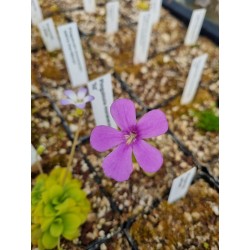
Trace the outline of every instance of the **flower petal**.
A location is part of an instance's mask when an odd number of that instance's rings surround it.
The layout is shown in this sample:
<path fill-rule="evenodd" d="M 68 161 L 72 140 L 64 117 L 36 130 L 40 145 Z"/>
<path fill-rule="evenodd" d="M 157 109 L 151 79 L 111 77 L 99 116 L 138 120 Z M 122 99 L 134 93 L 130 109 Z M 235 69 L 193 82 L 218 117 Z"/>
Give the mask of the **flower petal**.
<path fill-rule="evenodd" d="M 144 171 L 149 173 L 153 173 L 159 170 L 163 163 L 163 158 L 161 152 L 157 149 L 152 146 L 146 142 L 142 140 L 138 140 L 133 146 L 133 152 L 138 163 Z"/>
<path fill-rule="evenodd" d="M 96 127 L 92 130 L 90 137 L 90 142 L 92 147 L 96 150 L 100 152 L 103 152 L 112 148 L 122 143 L 124 140 L 123 134 L 119 131 L 113 128 L 108 126 L 101 125 Z"/>
<path fill-rule="evenodd" d="M 75 104 L 76 107 L 80 109 L 84 109 L 86 104 L 85 103 L 84 101 L 83 103 L 79 103 Z"/>
<path fill-rule="evenodd" d="M 131 100 L 127 99 L 118 99 L 112 103 L 110 110 L 111 110 L 111 114 L 113 118 L 119 127 L 121 129 L 126 131 L 132 129 L 130 128 L 136 125 L 136 115 L 134 103 Z"/>
<path fill-rule="evenodd" d="M 85 97 L 84 100 L 85 103 L 93 101 L 95 98 L 93 97 L 95 96 L 89 95 Z"/>
<path fill-rule="evenodd" d="M 60 101 L 61 105 L 68 105 L 73 104 L 72 100 L 68 99 L 64 99 Z"/>
<path fill-rule="evenodd" d="M 65 90 L 64 93 L 67 97 L 75 102 L 77 101 L 77 96 L 75 92 L 71 90 Z"/>
<path fill-rule="evenodd" d="M 81 87 L 78 91 L 77 95 L 78 99 L 83 100 L 87 93 L 87 88 L 85 88 Z"/>
<path fill-rule="evenodd" d="M 102 166 L 106 175 L 107 176 L 119 182 L 125 181 L 128 180 L 133 170 L 132 159 L 132 148 L 128 146 L 125 143 L 120 145 L 104 159 L 103 164 Z"/>
<path fill-rule="evenodd" d="M 138 122 L 137 124 L 138 132 L 140 136 L 140 137 L 144 139 L 153 137 L 158 136 L 165 133 L 168 129 L 168 123 L 165 114 L 160 110 L 152 110 L 144 115 Z"/>

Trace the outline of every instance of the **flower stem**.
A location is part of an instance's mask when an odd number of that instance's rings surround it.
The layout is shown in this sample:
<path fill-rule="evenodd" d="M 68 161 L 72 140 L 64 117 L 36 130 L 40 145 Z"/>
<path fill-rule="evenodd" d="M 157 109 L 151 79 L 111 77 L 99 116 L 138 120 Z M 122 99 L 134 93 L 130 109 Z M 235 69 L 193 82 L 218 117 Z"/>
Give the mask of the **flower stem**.
<path fill-rule="evenodd" d="M 72 145 L 70 154 L 69 159 L 68 161 L 66 170 L 62 183 L 64 186 L 68 173 L 72 171 L 72 165 L 73 157 L 75 153 L 75 151 L 77 144 L 79 135 L 81 128 L 81 120 L 82 116 L 79 116 L 78 125 L 77 130 L 74 136 L 73 144 Z"/>
<path fill-rule="evenodd" d="M 58 238 L 58 242 L 57 246 L 58 250 L 62 250 L 61 246 L 60 245 L 60 237 Z"/>

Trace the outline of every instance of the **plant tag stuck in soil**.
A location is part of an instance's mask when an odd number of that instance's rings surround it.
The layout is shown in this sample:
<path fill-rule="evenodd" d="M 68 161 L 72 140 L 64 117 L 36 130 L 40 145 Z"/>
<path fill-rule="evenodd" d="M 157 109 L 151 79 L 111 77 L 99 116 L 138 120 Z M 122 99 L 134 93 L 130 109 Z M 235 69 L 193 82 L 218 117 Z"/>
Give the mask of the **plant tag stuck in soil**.
<path fill-rule="evenodd" d="M 96 126 L 101 125 L 105 125 L 110 126 L 114 128 L 117 128 L 116 124 L 113 119 L 110 112 L 110 107 L 113 102 L 113 98 L 112 81 L 110 73 L 100 77 L 92 81 L 88 82 L 88 88 L 89 94 L 95 97 L 95 98 L 91 103 L 95 119 L 96 125 Z"/>
<path fill-rule="evenodd" d="M 170 204 L 178 200 L 186 195 L 188 191 L 190 185 L 196 173 L 196 167 L 194 167 L 185 173 L 174 179 L 172 185 L 168 199 L 168 203 L 170 203 Z"/>
<path fill-rule="evenodd" d="M 85 60 L 83 54 L 80 38 L 76 23 L 73 22 L 68 24 L 59 26 L 58 29 L 60 39 L 64 56 L 66 63 L 67 69 L 69 76 L 71 82 L 73 86 L 74 87 L 85 84 L 88 82 L 88 77 Z"/>
<path fill-rule="evenodd" d="M 43 21 L 41 21 L 38 25 L 39 30 L 43 41 L 48 51 L 51 52 L 55 50 L 60 49 L 60 43 L 56 30 L 54 23 L 52 18 L 48 18 Z"/>
<path fill-rule="evenodd" d="M 35 27 L 36 26 L 43 20 L 43 16 L 40 6 L 38 2 L 38 0 L 31 0 L 31 17 L 32 23 Z"/>
<path fill-rule="evenodd" d="M 41 157 L 38 155 L 36 150 L 32 144 L 31 145 L 31 166 L 35 164 L 36 163 L 41 160 Z"/>
<path fill-rule="evenodd" d="M 96 10 L 96 4 L 95 0 L 83 0 L 83 4 L 85 12 L 88 13 L 94 13 Z"/>
<path fill-rule="evenodd" d="M 152 17 L 152 23 L 154 24 L 158 22 L 160 18 L 160 13 L 162 4 L 162 0 L 151 0 L 150 3 L 150 9 Z"/>
<path fill-rule="evenodd" d="M 189 72 L 185 85 L 183 93 L 181 99 L 181 104 L 184 105 L 189 104 L 193 99 L 196 93 L 202 74 L 208 55 L 209 54 L 204 54 L 192 60 L 191 68 L 190 68 Z"/>
<path fill-rule="evenodd" d="M 119 23 L 119 3 L 118 1 L 114 1 L 112 2 L 108 2 L 106 5 L 106 32 L 107 34 L 111 34 L 116 32 L 118 31 Z"/>
<path fill-rule="evenodd" d="M 135 49 L 134 56 L 133 60 L 134 64 L 145 63 L 147 60 L 149 47 L 150 43 L 150 39 L 152 28 L 151 14 L 150 11 L 141 11 L 139 15 L 139 19 L 136 37 Z"/>
<path fill-rule="evenodd" d="M 185 37 L 184 44 L 187 45 L 192 45 L 196 43 L 200 33 L 203 23 L 206 13 L 206 9 L 197 9 L 192 12 L 191 20 L 190 21 L 187 32 Z"/>

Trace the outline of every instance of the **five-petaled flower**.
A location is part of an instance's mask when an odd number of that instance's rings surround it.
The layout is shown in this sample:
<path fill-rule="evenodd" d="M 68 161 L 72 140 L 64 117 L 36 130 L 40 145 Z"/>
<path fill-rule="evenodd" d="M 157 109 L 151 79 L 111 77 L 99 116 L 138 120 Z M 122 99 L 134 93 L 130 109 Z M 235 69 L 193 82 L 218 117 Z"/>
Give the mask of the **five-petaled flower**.
<path fill-rule="evenodd" d="M 136 115 L 134 103 L 128 99 L 119 99 L 114 101 L 110 108 L 111 114 L 120 129 L 119 131 L 111 127 L 102 125 L 95 127 L 91 133 L 90 140 L 91 146 L 100 153 L 115 147 L 114 151 L 109 154 L 103 161 L 103 165 L 104 173 L 115 180 L 120 182 L 128 180 L 133 170 L 132 155 L 133 153 L 141 168 L 148 173 L 153 173 L 159 170 L 163 163 L 163 158 L 161 152 L 143 140 L 163 134 L 168 130 L 168 123 L 165 114 L 159 110 L 153 110 L 147 113 L 137 122 L 136 119 Z"/>
<path fill-rule="evenodd" d="M 68 98 L 69 99 L 65 99 L 61 100 L 61 104 L 64 105 L 68 105 L 72 104 L 76 106 L 76 107 L 80 109 L 84 109 L 87 102 L 90 102 L 94 100 L 94 97 L 90 95 L 86 95 L 87 93 L 87 89 L 82 87 L 78 90 L 77 94 L 72 90 L 65 90 L 64 93 Z"/>

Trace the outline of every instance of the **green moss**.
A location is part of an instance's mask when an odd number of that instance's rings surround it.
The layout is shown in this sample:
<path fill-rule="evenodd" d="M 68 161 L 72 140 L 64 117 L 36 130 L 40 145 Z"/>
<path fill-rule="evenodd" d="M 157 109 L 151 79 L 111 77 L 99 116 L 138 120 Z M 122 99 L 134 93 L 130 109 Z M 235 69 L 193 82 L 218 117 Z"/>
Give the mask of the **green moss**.
<path fill-rule="evenodd" d="M 196 124 L 196 127 L 205 131 L 218 132 L 219 130 L 219 117 L 214 113 L 215 112 L 211 109 L 203 111 L 195 112 L 195 116 L 199 119 L 198 120 Z"/>

